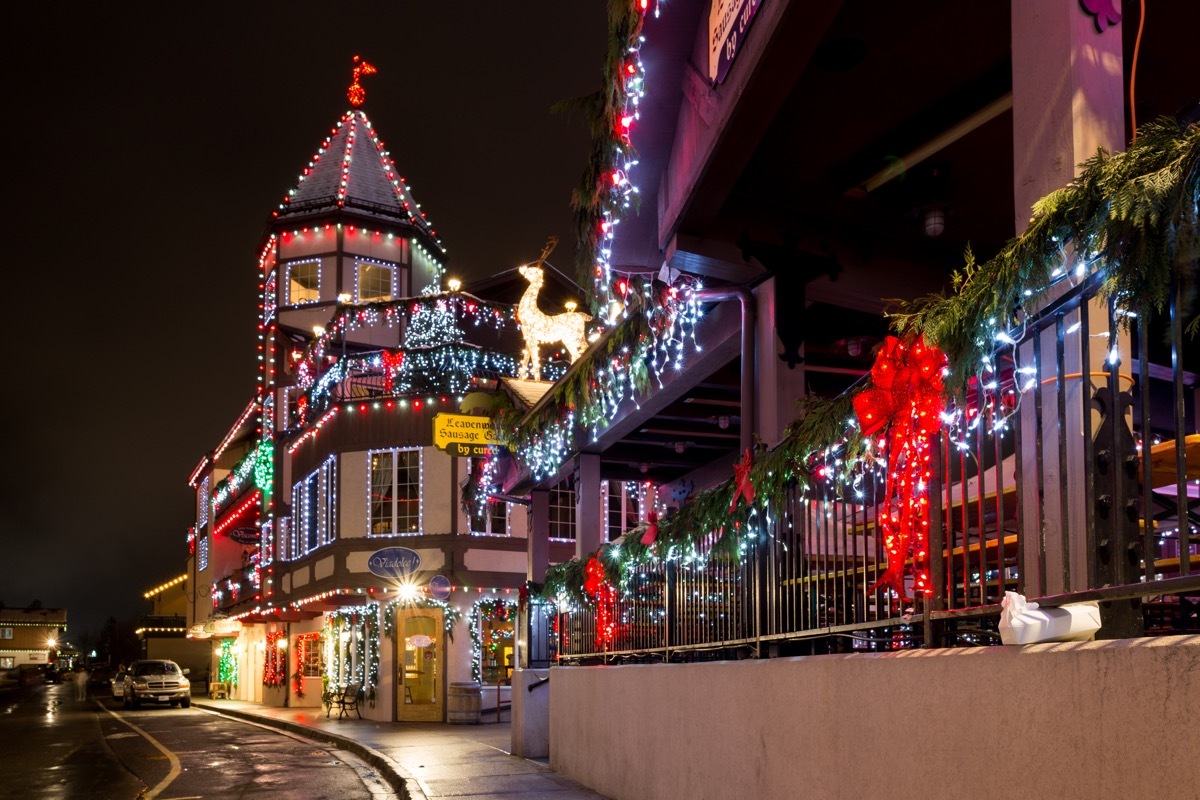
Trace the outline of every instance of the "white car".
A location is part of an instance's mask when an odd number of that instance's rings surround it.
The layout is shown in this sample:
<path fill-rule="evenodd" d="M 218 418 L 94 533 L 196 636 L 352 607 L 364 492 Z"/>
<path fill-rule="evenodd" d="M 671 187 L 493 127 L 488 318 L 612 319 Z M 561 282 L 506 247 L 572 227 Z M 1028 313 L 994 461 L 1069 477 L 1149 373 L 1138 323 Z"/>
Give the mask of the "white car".
<path fill-rule="evenodd" d="M 139 708 L 142 702 L 168 703 L 172 706 L 179 705 L 186 709 L 190 706 L 191 698 L 190 682 L 186 676 L 189 670 L 181 669 L 175 661 L 162 659 L 136 660 L 126 672 L 122 699 L 125 707 Z"/>
<path fill-rule="evenodd" d="M 127 674 L 125 670 L 119 670 L 110 681 L 112 695 L 115 700 L 122 700 L 124 695 L 124 681 Z"/>

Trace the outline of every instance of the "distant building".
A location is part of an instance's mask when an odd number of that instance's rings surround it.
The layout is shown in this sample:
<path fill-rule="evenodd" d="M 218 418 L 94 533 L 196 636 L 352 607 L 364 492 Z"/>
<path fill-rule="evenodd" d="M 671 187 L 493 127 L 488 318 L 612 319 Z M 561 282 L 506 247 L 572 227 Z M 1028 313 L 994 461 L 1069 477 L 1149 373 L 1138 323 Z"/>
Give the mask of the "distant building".
<path fill-rule="evenodd" d="M 206 679 L 210 670 L 210 651 L 208 645 L 187 637 L 189 600 L 193 593 L 188 577 L 185 573 L 145 592 L 142 596 L 151 603 L 150 613 L 142 617 L 135 632 L 140 643 L 140 658 L 169 659 L 189 670 L 193 681 Z"/>
<path fill-rule="evenodd" d="M 33 665 L 45 665 L 54 663 L 59 651 L 60 639 L 67 629 L 67 611 L 63 609 L 46 608 L 36 609 L 19 609 L 1 608 L 0 613 L 0 669 L 10 669 Z"/>

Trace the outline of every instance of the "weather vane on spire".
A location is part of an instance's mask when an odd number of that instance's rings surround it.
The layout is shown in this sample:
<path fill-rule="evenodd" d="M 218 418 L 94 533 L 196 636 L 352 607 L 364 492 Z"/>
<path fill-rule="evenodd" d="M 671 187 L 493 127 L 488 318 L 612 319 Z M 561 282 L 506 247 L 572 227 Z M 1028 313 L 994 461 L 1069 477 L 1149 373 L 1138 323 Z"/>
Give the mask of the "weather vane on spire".
<path fill-rule="evenodd" d="M 358 107 L 362 105 L 365 99 L 365 89 L 359 84 L 360 76 L 374 74 L 377 72 L 376 68 L 365 61 L 360 61 L 360 56 L 356 54 L 353 58 L 355 65 L 352 72 L 353 80 L 348 90 L 348 97 L 350 102 L 354 107 Z"/>

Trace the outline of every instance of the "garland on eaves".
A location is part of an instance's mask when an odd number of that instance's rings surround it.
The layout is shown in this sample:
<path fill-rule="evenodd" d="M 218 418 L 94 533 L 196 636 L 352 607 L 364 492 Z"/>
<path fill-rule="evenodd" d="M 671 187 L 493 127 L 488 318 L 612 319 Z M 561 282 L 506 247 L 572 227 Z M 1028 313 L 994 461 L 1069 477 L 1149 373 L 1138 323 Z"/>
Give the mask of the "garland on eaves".
<path fill-rule="evenodd" d="M 952 291 L 907 303 L 891 324 L 902 340 L 913 341 L 919 336 L 944 351 L 948 359 L 945 392 L 960 395 L 972 377 L 996 372 L 988 357 L 998 343 L 1011 343 L 1017 338 L 1009 334 L 1044 299 L 1050 284 L 1067 274 L 1080 278 L 1104 270 L 1103 294 L 1114 298 L 1120 308 L 1141 313 L 1160 310 L 1168 297 L 1173 271 L 1194 282 L 1200 266 L 1200 126 L 1161 120 L 1146 124 L 1126 152 L 1109 155 L 1103 151 L 1083 164 L 1079 178 L 1035 204 L 1029 229 L 1009 242 L 992 260 L 980 265 L 968 251 L 964 268 L 953 276 Z M 611 584 L 624 587 L 631 566 L 655 558 L 702 559 L 739 555 L 760 524 L 769 523 L 792 485 L 811 492 L 820 483 L 850 484 L 880 464 L 853 419 L 850 391 L 832 400 L 808 398 L 777 448 L 754 454 L 749 476 L 756 490 L 755 502 L 730 508 L 735 489 L 733 479 L 705 491 L 658 524 L 658 537 L 652 546 L 642 545 L 638 530 L 601 547 L 597 555 Z M 598 364 L 579 365 L 570 386 L 556 387 L 553 404 L 541 410 L 542 420 L 558 411 L 588 417 Z M 586 558 L 551 566 L 539 595 L 549 600 L 561 596 L 587 605 L 584 589 Z M 872 386 L 867 378 L 853 393 Z"/>

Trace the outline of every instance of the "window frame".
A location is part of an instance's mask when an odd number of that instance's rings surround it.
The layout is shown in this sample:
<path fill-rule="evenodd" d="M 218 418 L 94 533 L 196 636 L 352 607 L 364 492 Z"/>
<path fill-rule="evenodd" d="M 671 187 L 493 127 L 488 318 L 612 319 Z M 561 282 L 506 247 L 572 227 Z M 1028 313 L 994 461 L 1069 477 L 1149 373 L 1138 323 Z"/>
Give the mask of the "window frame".
<path fill-rule="evenodd" d="M 576 494 L 575 489 L 560 485 L 549 489 L 548 537 L 552 540 L 569 541 L 575 541 L 577 535 L 576 502 Z"/>
<path fill-rule="evenodd" d="M 387 302 L 395 299 L 398 295 L 399 264 L 361 257 L 357 257 L 354 262 L 355 276 L 355 300 L 360 303 L 369 302 Z M 365 297 L 363 291 L 363 268 L 386 269 L 390 272 L 389 288 L 386 297 L 377 295 Z"/>
<path fill-rule="evenodd" d="M 366 452 L 366 536 L 371 537 L 415 536 L 424 534 L 424 474 L 424 452 L 422 447 L 375 448 Z M 415 482 L 407 481 L 402 485 L 415 487 L 415 497 L 417 502 L 415 530 L 400 530 L 399 504 L 403 498 L 399 498 L 399 457 L 400 453 L 417 455 L 415 467 L 417 478 Z M 377 471 L 372 461 L 382 454 L 390 457 L 390 480 L 385 487 L 391 491 L 387 499 L 375 500 L 376 488 L 384 488 L 385 484 L 376 482 Z M 376 531 L 377 525 L 385 521 L 382 514 L 376 514 L 376 505 L 390 505 L 390 528 L 381 532 Z M 406 464 L 405 472 L 411 472 L 413 464 Z M 403 519 L 411 520 L 413 515 L 406 514 Z"/>
<path fill-rule="evenodd" d="M 314 470 L 293 483 L 291 496 L 292 504 L 291 523 L 288 527 L 288 559 L 293 560 L 305 557 L 337 539 L 337 455 L 330 455 Z"/>
<path fill-rule="evenodd" d="M 322 270 L 322 263 L 320 259 L 300 259 L 285 263 L 286 277 L 285 285 L 287 294 L 285 305 L 293 306 L 300 305 L 306 305 L 320 302 L 321 296 Z M 293 273 L 294 267 L 316 265 L 316 298 L 303 300 L 297 300 L 292 297 Z M 304 287 L 311 292 L 313 287 Z"/>

